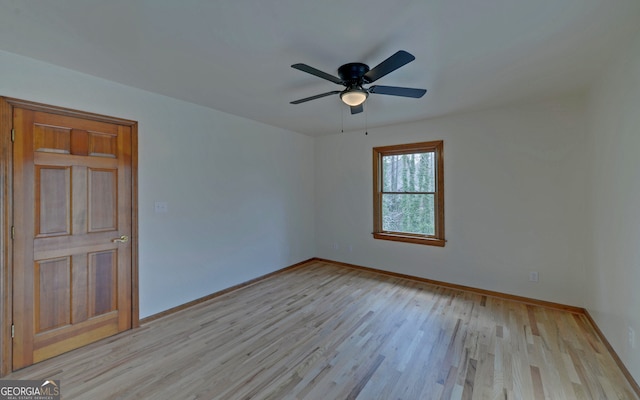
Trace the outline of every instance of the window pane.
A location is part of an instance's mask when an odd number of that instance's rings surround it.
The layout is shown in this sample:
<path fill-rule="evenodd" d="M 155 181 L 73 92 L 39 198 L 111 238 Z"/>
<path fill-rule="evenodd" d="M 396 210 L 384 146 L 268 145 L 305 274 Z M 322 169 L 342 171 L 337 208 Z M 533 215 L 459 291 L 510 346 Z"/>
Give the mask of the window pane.
<path fill-rule="evenodd" d="M 382 192 L 435 192 L 435 152 L 428 152 L 426 153 L 420 153 L 382 156 Z"/>
<path fill-rule="evenodd" d="M 382 230 L 387 231 L 400 232 L 430 235 L 435 235 L 435 218 L 434 195 L 430 194 L 382 194 Z"/>

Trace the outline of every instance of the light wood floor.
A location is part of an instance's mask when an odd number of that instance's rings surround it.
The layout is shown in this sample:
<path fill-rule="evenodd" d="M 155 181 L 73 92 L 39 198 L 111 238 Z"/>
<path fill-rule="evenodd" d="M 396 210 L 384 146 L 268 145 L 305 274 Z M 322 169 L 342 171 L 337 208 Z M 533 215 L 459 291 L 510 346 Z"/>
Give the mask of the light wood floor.
<path fill-rule="evenodd" d="M 636 399 L 626 380 L 584 316 L 440 287 L 321 262 L 314 262 L 144 325 L 139 329 L 63 355 L 11 374 L 6 379 L 60 379 L 63 399 L 356 399 Z"/>

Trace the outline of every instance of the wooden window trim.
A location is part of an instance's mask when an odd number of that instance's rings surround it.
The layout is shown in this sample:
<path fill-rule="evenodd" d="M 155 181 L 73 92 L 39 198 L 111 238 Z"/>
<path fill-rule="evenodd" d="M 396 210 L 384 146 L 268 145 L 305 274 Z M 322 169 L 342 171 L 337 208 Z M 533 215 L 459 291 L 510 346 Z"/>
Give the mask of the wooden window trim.
<path fill-rule="evenodd" d="M 373 237 L 377 239 L 411 243 L 435 246 L 444 247 L 446 243 L 444 229 L 444 184 L 443 161 L 443 140 L 435 141 L 377 147 L 373 148 Z M 382 228 L 382 213 L 381 209 L 382 205 L 382 156 L 419 153 L 422 152 L 434 152 L 436 156 L 436 175 L 435 210 L 435 235 L 424 235 L 401 232 L 384 231 Z"/>

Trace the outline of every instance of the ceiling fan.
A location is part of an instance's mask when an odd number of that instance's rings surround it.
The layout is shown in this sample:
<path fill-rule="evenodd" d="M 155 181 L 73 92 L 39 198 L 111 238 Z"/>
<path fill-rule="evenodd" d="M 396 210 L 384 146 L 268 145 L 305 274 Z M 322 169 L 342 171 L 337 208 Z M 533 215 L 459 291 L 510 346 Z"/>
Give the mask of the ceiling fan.
<path fill-rule="evenodd" d="M 338 68 L 339 78 L 302 63 L 294 64 L 291 67 L 346 87 L 345 91 L 336 90 L 297 100 L 290 104 L 298 104 L 335 94 L 340 94 L 341 101 L 350 106 L 351 114 L 362 113 L 363 105 L 369 94 L 380 94 L 416 98 L 420 98 L 426 93 L 426 89 L 419 89 L 402 87 L 374 85 L 366 88 L 362 85 L 370 84 L 414 60 L 414 56 L 404 50 L 400 50 L 376 66 L 372 70 L 365 63 L 347 63 Z"/>

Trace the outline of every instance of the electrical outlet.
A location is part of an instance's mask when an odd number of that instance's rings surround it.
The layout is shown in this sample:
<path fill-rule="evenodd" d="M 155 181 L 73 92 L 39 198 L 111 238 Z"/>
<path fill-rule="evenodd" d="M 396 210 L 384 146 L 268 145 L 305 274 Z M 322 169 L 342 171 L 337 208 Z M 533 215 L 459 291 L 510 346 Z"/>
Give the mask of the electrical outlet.
<path fill-rule="evenodd" d="M 628 338 L 629 346 L 633 349 L 637 348 L 636 347 L 636 343 L 635 330 L 630 326 L 628 326 Z"/>
<path fill-rule="evenodd" d="M 531 271 L 529 275 L 529 281 L 532 282 L 538 282 L 539 278 L 538 273 L 537 271 Z"/>

